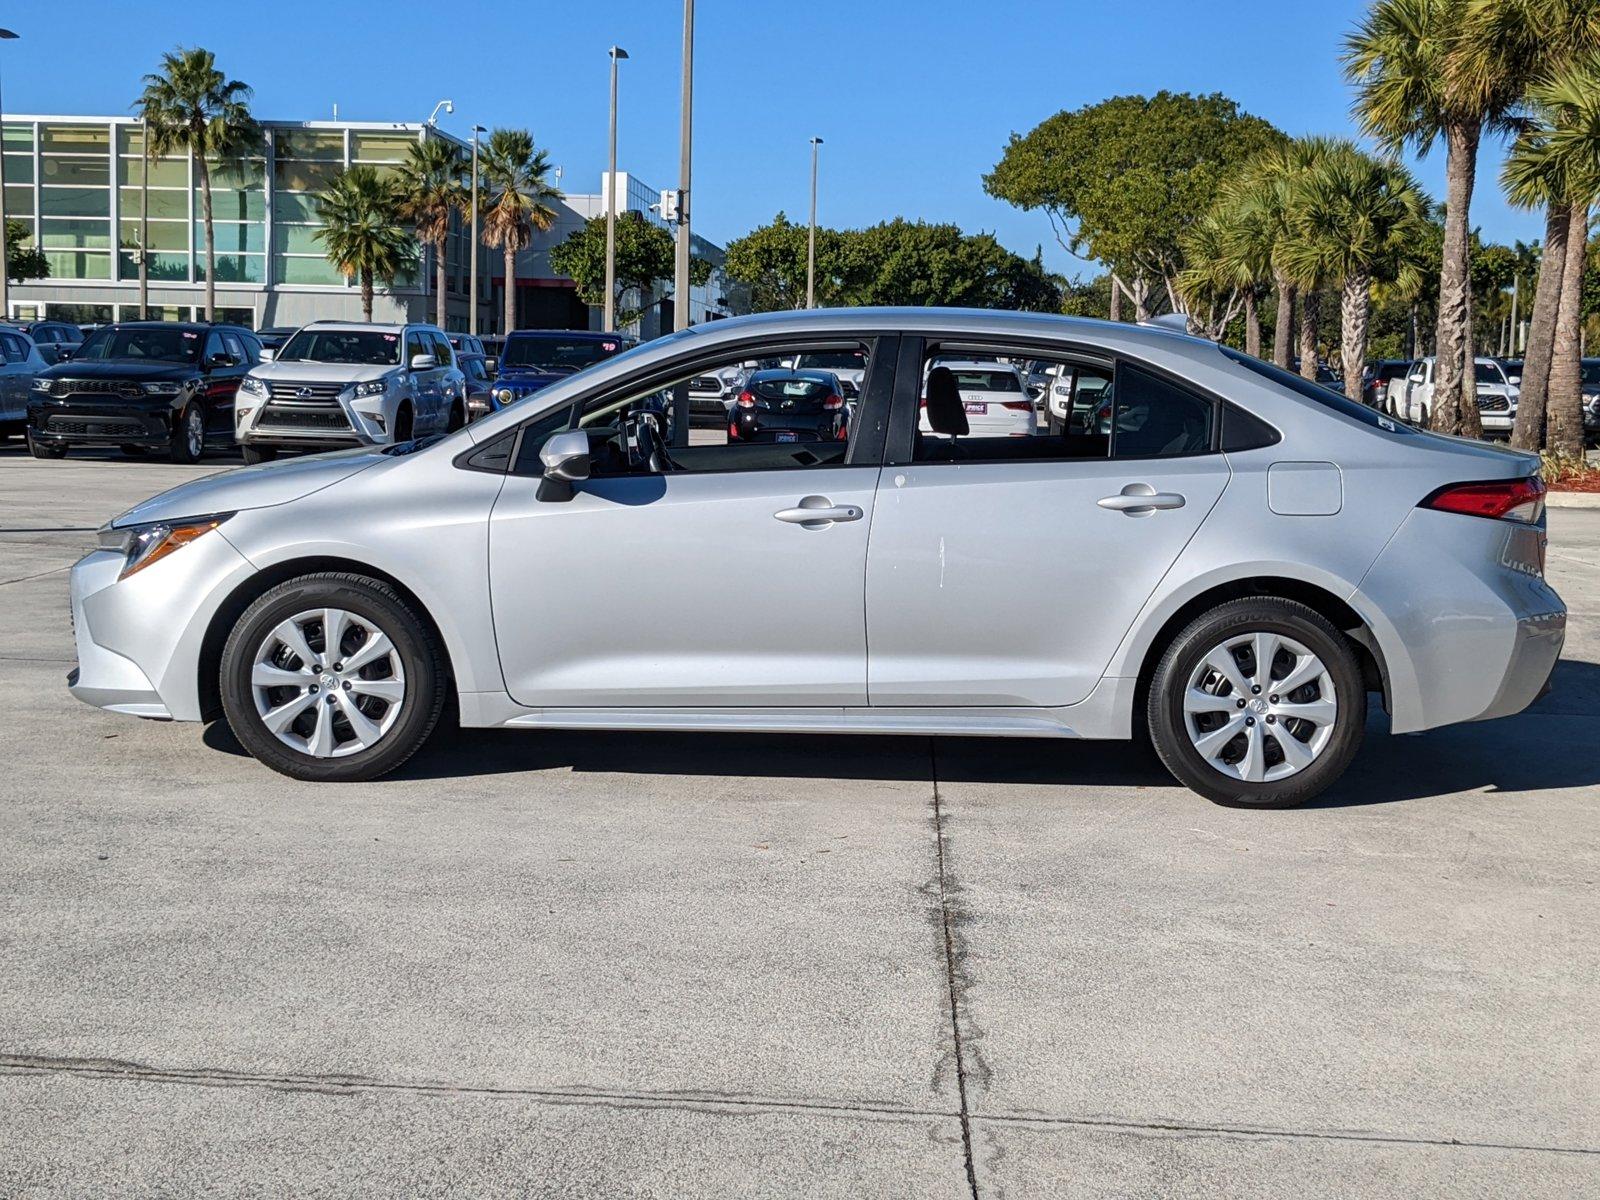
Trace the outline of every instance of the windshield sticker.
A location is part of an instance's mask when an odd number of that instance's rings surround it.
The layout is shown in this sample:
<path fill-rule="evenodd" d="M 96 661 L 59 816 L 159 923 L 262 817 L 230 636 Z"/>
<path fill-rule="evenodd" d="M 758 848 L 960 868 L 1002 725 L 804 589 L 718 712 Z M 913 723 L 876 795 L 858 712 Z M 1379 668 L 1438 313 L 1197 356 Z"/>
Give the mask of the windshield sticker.
<path fill-rule="evenodd" d="M 1377 419 L 1380 427 L 1390 432 L 1398 432 L 1393 421 L 1386 417 L 1379 415 Z"/>
<path fill-rule="evenodd" d="M 194 332 L 184 331 L 182 335 L 185 339 L 193 340 L 198 338 L 198 334 Z"/>
<path fill-rule="evenodd" d="M 606 342 L 602 342 L 602 349 L 609 352 L 617 350 L 617 343 L 608 341 Z"/>
<path fill-rule="evenodd" d="M 398 339 L 398 335 L 390 334 L 384 334 L 382 339 L 386 342 L 396 342 Z"/>

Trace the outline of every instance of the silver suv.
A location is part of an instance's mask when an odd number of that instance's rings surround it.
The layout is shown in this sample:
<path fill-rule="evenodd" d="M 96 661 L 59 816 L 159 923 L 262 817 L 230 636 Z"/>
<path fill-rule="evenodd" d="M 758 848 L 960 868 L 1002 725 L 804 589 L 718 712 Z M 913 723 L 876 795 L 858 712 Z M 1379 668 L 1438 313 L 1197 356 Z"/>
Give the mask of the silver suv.
<path fill-rule="evenodd" d="M 304 327 L 241 382 L 235 411 L 236 437 L 247 463 L 270 461 L 282 449 L 321 449 L 345 446 L 387 444 L 460 428 L 466 422 L 466 381 L 446 336 L 436 326 L 316 322 Z"/>

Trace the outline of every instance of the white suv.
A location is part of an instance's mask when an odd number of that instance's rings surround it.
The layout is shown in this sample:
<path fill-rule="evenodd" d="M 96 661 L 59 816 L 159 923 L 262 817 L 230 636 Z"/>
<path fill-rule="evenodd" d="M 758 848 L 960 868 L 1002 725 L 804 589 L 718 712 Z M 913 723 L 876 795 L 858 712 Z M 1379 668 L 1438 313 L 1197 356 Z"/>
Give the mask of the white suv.
<path fill-rule="evenodd" d="M 268 360 L 251 370 L 240 384 L 235 410 L 236 439 L 247 463 L 270 461 L 282 449 L 311 449 L 392 443 L 459 428 L 466 422 L 466 381 L 445 335 L 433 325 L 397 325 L 318 322 L 303 327 Z"/>
<path fill-rule="evenodd" d="M 1494 358 L 1478 357 L 1475 361 L 1475 391 L 1482 429 L 1486 437 L 1509 436 L 1515 422 L 1520 394 L 1520 376 L 1508 375 L 1501 363 Z M 1385 398 L 1385 408 L 1409 422 L 1426 427 L 1430 421 L 1434 398 L 1434 372 L 1436 359 L 1431 356 L 1413 361 L 1405 377 L 1393 377 L 1389 382 Z"/>

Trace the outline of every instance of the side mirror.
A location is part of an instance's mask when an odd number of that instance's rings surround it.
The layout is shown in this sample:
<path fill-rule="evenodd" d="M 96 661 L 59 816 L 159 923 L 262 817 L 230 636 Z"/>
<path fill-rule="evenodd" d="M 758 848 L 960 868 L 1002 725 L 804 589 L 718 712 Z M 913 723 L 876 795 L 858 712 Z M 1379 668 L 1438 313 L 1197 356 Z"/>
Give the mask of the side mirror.
<path fill-rule="evenodd" d="M 62 345 L 57 348 L 57 361 L 65 361 L 69 359 L 73 356 L 73 349 L 69 346 Z"/>
<path fill-rule="evenodd" d="M 435 355 L 425 353 L 413 355 L 410 361 L 410 368 L 417 371 L 434 369 L 439 365 Z"/>
<path fill-rule="evenodd" d="M 1515 385 L 1519 385 L 1521 381 L 1521 376 L 1514 374 L 1507 377 L 1509 384 Z"/>
<path fill-rule="evenodd" d="M 748 370 L 754 370 L 759 369 L 760 363 L 756 360 L 746 360 L 740 364 L 742 368 Z"/>
<path fill-rule="evenodd" d="M 274 361 L 276 354 L 276 350 L 268 347 L 263 347 L 260 352 L 260 361 L 264 363 Z"/>
<path fill-rule="evenodd" d="M 497 357 L 490 356 L 485 358 L 484 364 L 486 371 L 491 378 L 496 377 L 498 373 L 499 361 Z"/>
<path fill-rule="evenodd" d="M 225 352 L 218 352 L 209 356 L 207 363 L 207 367 L 230 367 L 236 364 L 232 355 Z"/>
<path fill-rule="evenodd" d="M 590 447 L 587 433 L 582 430 L 570 430 L 552 436 L 542 448 L 540 456 L 544 471 L 538 494 L 539 500 L 560 501 L 570 500 L 573 495 L 573 483 L 588 479 L 590 474 Z"/>

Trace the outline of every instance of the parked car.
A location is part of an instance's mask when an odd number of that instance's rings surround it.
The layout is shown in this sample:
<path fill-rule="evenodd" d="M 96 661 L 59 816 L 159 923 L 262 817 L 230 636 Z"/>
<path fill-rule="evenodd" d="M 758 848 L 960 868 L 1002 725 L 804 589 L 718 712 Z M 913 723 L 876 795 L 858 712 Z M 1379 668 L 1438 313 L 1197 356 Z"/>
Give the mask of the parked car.
<path fill-rule="evenodd" d="M 1583 401 L 1583 425 L 1586 443 L 1592 446 L 1600 444 L 1600 358 L 1586 358 L 1581 361 L 1581 385 Z"/>
<path fill-rule="evenodd" d="M 848 435 L 848 423 L 841 381 L 834 373 L 818 370 L 778 369 L 755 371 L 748 377 L 727 416 L 727 433 L 729 441 L 789 443 L 803 443 L 844 440 Z"/>
<path fill-rule="evenodd" d="M 483 342 L 477 335 L 459 332 L 446 334 L 453 349 L 458 355 L 469 354 L 487 358 L 488 354 Z"/>
<path fill-rule="evenodd" d="M 953 432 L 958 435 L 1027 437 L 1035 431 L 1037 422 L 1033 401 L 1028 397 L 1021 373 L 1013 366 L 1001 362 L 941 361 L 933 364 L 925 384 L 919 428 L 924 434 L 945 435 L 953 433 L 936 425 L 932 416 L 941 405 L 947 406 L 953 414 L 959 408 L 962 428 Z"/>
<path fill-rule="evenodd" d="M 638 340 L 620 334 L 562 330 L 517 330 L 510 334 L 499 357 L 497 377 L 491 395 L 493 406 L 498 410 L 575 373 L 599 363 L 636 345 Z"/>
<path fill-rule="evenodd" d="M 1370 406 L 1387 412 L 1385 406 L 1391 380 L 1404 378 L 1410 366 L 1410 359 L 1385 359 L 1368 363 L 1363 373 L 1362 400 Z"/>
<path fill-rule="evenodd" d="M 1483 431 L 1486 437 L 1508 437 L 1514 424 L 1520 391 L 1516 383 L 1510 381 L 1503 366 L 1494 358 L 1480 357 L 1475 359 L 1475 393 Z M 1400 397 L 1398 415 L 1406 421 L 1425 427 L 1429 424 L 1434 403 L 1434 374 L 1436 358 L 1429 356 L 1412 362 L 1405 378 L 1405 388 Z"/>
<path fill-rule="evenodd" d="M 633 349 L 444 438 L 215 475 L 173 489 L 114 518 L 70 576 L 77 660 L 67 684 L 80 700 L 130 715 L 194 722 L 224 713 L 243 747 L 273 769 L 304 780 L 369 779 L 399 766 L 425 741 L 452 694 L 463 724 L 523 729 L 719 730 L 1118 738 L 1145 727 L 1173 776 L 1219 803 L 1282 806 L 1306 800 L 1339 779 L 1364 737 L 1369 692 L 1380 695 L 1395 734 L 1517 713 L 1544 691 L 1564 641 L 1565 606 L 1544 580 L 1543 491 L 1535 455 L 1419 431 L 1231 348 L 1166 330 L 1038 314 L 862 308 L 776 313 L 716 322 Z M 824 344 L 864 348 L 870 379 L 847 441 L 806 444 L 664 442 L 651 411 L 662 391 L 693 373 Z M 918 432 L 918 401 L 928 361 L 954 358 L 946 343 L 979 361 L 1016 351 L 1108 366 L 1117 400 L 1111 435 L 968 437 L 960 390 L 928 409 L 937 439 Z M 708 596 L 739 623 L 705 620 Z"/>
<path fill-rule="evenodd" d="M 282 347 L 285 342 L 297 332 L 299 327 L 268 327 L 257 330 L 256 334 L 263 348 L 275 352 Z"/>
<path fill-rule="evenodd" d="M 27 437 L 30 451 L 36 458 L 60 459 L 73 446 L 117 446 L 129 453 L 160 452 L 176 463 L 196 463 L 207 448 L 226 449 L 233 445 L 235 396 L 246 373 L 260 361 L 261 347 L 253 333 L 239 326 L 197 323 L 131 322 L 101 326 L 73 350 L 71 357 L 41 371 L 34 379 L 29 396 Z"/>
<path fill-rule="evenodd" d="M 28 403 L 33 379 L 48 365 L 30 336 L 18 327 L 0 325 L 0 442 L 7 441 L 12 436 L 23 434 L 26 428 Z"/>
<path fill-rule="evenodd" d="M 457 348 L 456 361 L 465 378 L 468 421 L 474 420 L 494 410 L 492 395 L 494 376 L 491 366 L 491 361 L 482 351 L 464 350 Z M 477 339 L 471 339 L 467 344 L 475 343 Z"/>
<path fill-rule="evenodd" d="M 1087 364 L 1065 364 L 1053 377 L 1046 405 L 1047 427 L 1052 434 L 1099 432 L 1109 433 L 1111 415 L 1110 402 L 1111 373 L 1107 369 Z"/>
<path fill-rule="evenodd" d="M 832 373 L 839 382 L 844 400 L 851 401 L 857 399 L 863 386 L 865 362 L 865 356 L 855 351 L 838 351 L 834 352 L 808 352 L 797 355 L 787 364 L 798 370 L 820 370 Z"/>
<path fill-rule="evenodd" d="M 300 329 L 271 360 L 250 371 L 240 388 L 236 435 L 246 463 L 270 462 L 284 449 L 322 449 L 363 445 L 388 445 L 459 428 L 467 422 L 467 384 L 444 334 L 433 325 L 315 322 Z"/>
<path fill-rule="evenodd" d="M 13 329 L 29 337 L 33 342 L 46 365 L 52 365 L 68 357 L 84 339 L 84 332 L 77 326 L 67 322 L 45 320 L 32 322 L 21 321 L 0 323 L 0 328 Z"/>

